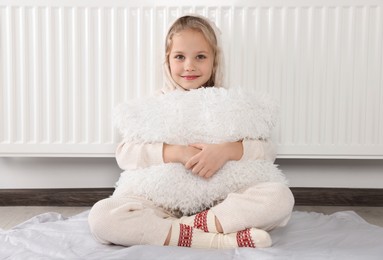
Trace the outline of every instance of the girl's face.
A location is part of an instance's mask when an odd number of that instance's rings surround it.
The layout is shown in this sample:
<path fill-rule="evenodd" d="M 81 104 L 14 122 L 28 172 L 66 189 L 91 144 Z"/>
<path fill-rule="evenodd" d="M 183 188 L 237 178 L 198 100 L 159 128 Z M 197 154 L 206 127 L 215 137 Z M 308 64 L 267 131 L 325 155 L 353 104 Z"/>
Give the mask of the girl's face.
<path fill-rule="evenodd" d="M 185 29 L 176 34 L 173 35 L 172 42 L 172 46 L 169 55 L 169 61 L 171 76 L 177 84 L 186 90 L 196 89 L 202 86 L 210 79 L 213 70 L 214 56 L 212 49 L 201 32 L 190 29 Z"/>

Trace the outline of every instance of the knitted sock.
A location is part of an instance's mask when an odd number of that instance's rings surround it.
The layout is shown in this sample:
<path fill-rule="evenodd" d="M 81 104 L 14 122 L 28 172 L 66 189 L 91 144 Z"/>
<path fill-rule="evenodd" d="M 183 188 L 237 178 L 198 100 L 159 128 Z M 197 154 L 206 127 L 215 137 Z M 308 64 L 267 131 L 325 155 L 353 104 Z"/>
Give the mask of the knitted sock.
<path fill-rule="evenodd" d="M 204 231 L 204 232 L 217 233 L 218 233 L 215 223 L 215 216 L 210 210 L 206 210 L 194 215 L 187 217 L 181 217 L 179 221 L 179 223 L 188 225 L 193 227 Z"/>
<path fill-rule="evenodd" d="M 185 224 L 175 222 L 172 224 L 172 228 L 169 246 L 177 246 L 197 248 L 223 248 L 251 247 L 253 248 L 257 247 L 262 248 L 271 246 L 271 239 L 268 233 L 265 231 L 253 228 L 229 234 L 212 233 L 208 233 L 198 229 L 192 227 Z"/>

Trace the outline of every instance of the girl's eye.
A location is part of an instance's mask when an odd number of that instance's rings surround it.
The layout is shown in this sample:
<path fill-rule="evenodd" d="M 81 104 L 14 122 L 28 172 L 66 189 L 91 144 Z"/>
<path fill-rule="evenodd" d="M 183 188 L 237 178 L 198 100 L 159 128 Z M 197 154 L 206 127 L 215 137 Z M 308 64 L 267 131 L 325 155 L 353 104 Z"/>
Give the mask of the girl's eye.
<path fill-rule="evenodd" d="M 202 59 L 206 59 L 206 56 L 201 54 L 202 55 L 199 55 L 198 54 L 197 59 L 202 60 Z"/>
<path fill-rule="evenodd" d="M 186 58 L 182 55 L 176 55 L 174 58 L 178 60 L 183 60 Z"/>

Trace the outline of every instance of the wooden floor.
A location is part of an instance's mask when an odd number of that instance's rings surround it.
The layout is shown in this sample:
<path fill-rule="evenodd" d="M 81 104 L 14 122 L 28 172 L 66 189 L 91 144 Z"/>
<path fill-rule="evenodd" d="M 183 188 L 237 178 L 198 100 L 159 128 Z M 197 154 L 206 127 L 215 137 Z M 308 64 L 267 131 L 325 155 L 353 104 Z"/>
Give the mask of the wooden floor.
<path fill-rule="evenodd" d="M 72 216 L 87 210 L 91 208 L 88 207 L 0 207 L 0 229 L 9 229 L 27 220 L 36 215 L 48 212 L 56 212 L 61 214 L 66 217 Z M 362 217 L 369 223 L 383 227 L 383 207 L 347 207 L 325 206 L 297 206 L 293 209 L 297 211 L 302 211 L 317 212 L 325 214 L 331 214 L 338 211 L 345 211 L 350 210 L 354 211 Z"/>
<path fill-rule="evenodd" d="M 29 207 L 21 206 L 15 207 L 0 207 L 0 229 L 9 229 L 37 215 L 48 212 L 56 212 L 61 214 L 66 217 L 69 217 L 80 213 L 91 208 L 89 207 L 49 207 L 33 206 Z"/>

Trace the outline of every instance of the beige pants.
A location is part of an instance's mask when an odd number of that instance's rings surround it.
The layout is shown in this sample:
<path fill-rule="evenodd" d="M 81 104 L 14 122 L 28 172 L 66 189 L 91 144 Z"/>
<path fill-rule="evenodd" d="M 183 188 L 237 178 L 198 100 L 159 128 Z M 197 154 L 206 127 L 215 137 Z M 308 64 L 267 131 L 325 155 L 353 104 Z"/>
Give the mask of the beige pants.
<path fill-rule="evenodd" d="M 163 245 L 175 217 L 161 208 L 157 207 L 150 201 L 137 197 L 129 197 L 125 198 L 117 197 L 112 197 L 97 202 L 92 208 L 89 215 L 89 221 L 90 229 L 95 238 L 102 243 L 109 244 L 115 244 L 127 246 L 143 244 L 159 245 Z M 288 187 L 279 183 L 260 183 L 244 190 L 229 194 L 227 198 L 221 203 L 211 208 L 211 210 L 220 222 L 223 229 L 224 233 L 233 233 L 247 228 L 254 227 L 268 231 L 276 227 L 286 225 L 290 217 L 294 203 L 293 195 Z"/>

